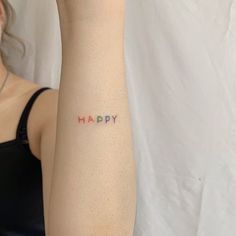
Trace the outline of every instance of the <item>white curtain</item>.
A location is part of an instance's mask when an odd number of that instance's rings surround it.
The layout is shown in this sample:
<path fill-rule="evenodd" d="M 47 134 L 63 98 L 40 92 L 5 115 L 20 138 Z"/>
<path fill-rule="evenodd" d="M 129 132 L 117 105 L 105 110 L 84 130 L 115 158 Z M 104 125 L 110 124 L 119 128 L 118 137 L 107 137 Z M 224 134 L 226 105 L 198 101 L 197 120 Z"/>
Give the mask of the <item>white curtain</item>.
<path fill-rule="evenodd" d="M 236 1 L 232 0 L 126 0 L 125 57 L 127 76 L 127 81 L 133 128 L 133 132 L 137 173 L 137 188 L 138 192 L 135 228 L 134 236 L 236 236 L 236 230 L 236 65 Z M 43 85 L 58 87 L 61 56 L 58 17 L 55 1 L 41 0 L 11 0 L 17 12 L 17 21 L 13 32 L 29 42 L 31 51 L 28 60 L 14 62 L 20 74 Z"/>
<path fill-rule="evenodd" d="M 61 59 L 61 43 L 59 21 L 56 0 L 9 0 L 16 12 L 16 18 L 15 23 L 12 28 L 12 32 L 23 40 L 26 46 L 26 55 L 24 59 L 22 59 L 16 54 L 14 49 L 10 52 L 12 64 L 14 66 L 14 70 L 18 75 L 22 76 L 26 79 L 31 80 L 43 86 L 48 86 L 54 88 L 59 88 Z"/>

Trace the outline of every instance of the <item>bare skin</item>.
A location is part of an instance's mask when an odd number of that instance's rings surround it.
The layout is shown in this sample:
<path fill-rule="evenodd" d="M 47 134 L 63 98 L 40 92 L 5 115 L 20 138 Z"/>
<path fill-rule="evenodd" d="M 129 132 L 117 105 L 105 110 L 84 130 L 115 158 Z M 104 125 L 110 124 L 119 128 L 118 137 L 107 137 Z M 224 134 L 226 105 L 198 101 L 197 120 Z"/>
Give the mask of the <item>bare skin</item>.
<path fill-rule="evenodd" d="M 24 79 L 12 73 L 11 72 L 8 79 L 3 92 L 0 97 L 0 139 L 0 143 L 10 141 L 16 138 L 16 128 L 18 124 L 21 114 L 27 102 L 34 92 L 43 87 L 33 82 Z M 42 132 L 43 124 L 44 126 L 48 116 L 56 116 L 57 109 L 58 90 L 54 89 L 50 89 L 52 90 L 45 91 L 36 101 L 30 113 L 28 123 L 27 125 L 28 129 L 29 142 L 32 153 L 40 160 L 40 136 Z M 0 58 L 0 84 L 2 84 L 4 77 L 6 69 L 2 62 Z M 53 138 L 51 146 L 55 145 L 55 138 Z M 38 115 L 40 110 L 42 111 L 38 117 Z"/>
<path fill-rule="evenodd" d="M 44 91 L 36 100 L 32 108 L 28 119 L 27 128 L 30 149 L 36 158 L 40 160 L 43 155 L 45 161 L 41 161 L 43 172 L 43 190 L 45 222 L 48 220 L 47 212 L 49 201 L 50 188 L 53 168 L 53 162 L 56 138 L 57 103 L 58 101 L 58 90 L 54 89 L 49 89 L 51 90 Z M 0 143 L 10 141 L 16 138 L 16 131 L 19 120 L 23 110 L 26 104 L 33 93 L 42 87 L 38 84 L 24 79 L 12 73 L 11 73 L 7 81 L 6 87 L 0 97 Z M 6 69 L 0 58 L 0 77 L 3 81 Z M 51 122 L 52 119 L 56 122 Z M 46 130 L 45 127 L 49 127 Z M 42 141 L 43 143 L 43 149 L 42 146 Z M 2 84 L 1 79 L 0 84 Z"/>
<path fill-rule="evenodd" d="M 60 90 L 49 90 L 40 95 L 31 111 L 28 123 L 29 144 L 33 154 L 42 162 L 44 208 L 46 232 L 46 236 L 94 236 L 131 236 L 133 232 L 136 199 L 135 194 L 135 186 L 134 163 L 132 149 L 130 120 L 128 109 L 127 93 L 124 81 L 123 34 L 124 4 L 123 0 L 116 0 L 112 5 L 110 0 L 90 1 L 58 0 L 62 34 L 63 54 L 63 60 Z M 0 94 L 0 111 L 7 111 L 7 113 L 0 112 L 0 143 L 10 140 L 15 138 L 16 127 L 23 108 L 30 97 L 40 86 L 17 76 L 11 75 L 4 92 Z M 107 116 L 106 120 L 113 118 L 117 122 L 106 126 L 94 124 L 94 126 L 78 125 L 78 115 L 89 115 L 94 117 L 102 113 L 109 114 L 111 118 Z M 5 68 L 0 60 L 0 85 L 4 81 Z M 0 0 L 0 21 L 4 21 L 3 12 L 3 7 Z"/>

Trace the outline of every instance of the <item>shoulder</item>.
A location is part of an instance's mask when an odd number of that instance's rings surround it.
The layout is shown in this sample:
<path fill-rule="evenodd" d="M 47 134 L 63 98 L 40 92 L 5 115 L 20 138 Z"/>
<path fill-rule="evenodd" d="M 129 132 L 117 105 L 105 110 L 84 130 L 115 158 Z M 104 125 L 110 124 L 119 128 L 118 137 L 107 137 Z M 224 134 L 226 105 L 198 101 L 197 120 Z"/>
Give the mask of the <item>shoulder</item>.
<path fill-rule="evenodd" d="M 30 146 L 33 154 L 39 159 L 41 159 L 41 151 L 42 147 L 41 143 L 45 144 L 43 148 L 48 150 L 52 150 L 55 144 L 55 139 L 57 115 L 57 107 L 59 90 L 51 88 L 41 92 L 34 102 L 29 114 L 27 127 Z M 12 74 L 9 81 L 11 93 L 8 93 L 12 96 L 9 99 L 9 107 L 12 100 L 13 95 L 18 101 L 19 111 L 23 112 L 22 111 L 29 100 L 38 90 L 44 87 L 39 84 L 33 82 L 25 79 L 14 74 Z M 17 117 L 19 117 L 19 112 L 17 112 Z"/>
<path fill-rule="evenodd" d="M 49 123 L 53 122 L 57 115 L 58 99 L 59 90 L 50 88 L 52 89 L 44 90 L 42 96 L 40 96 L 39 107 L 40 105 L 41 114 L 43 114 L 44 119 L 42 124 L 44 127 L 48 125 Z"/>
<path fill-rule="evenodd" d="M 36 100 L 33 105 L 31 117 L 32 115 L 32 120 L 37 123 L 41 130 L 55 119 L 56 119 L 57 113 L 57 107 L 59 90 L 57 89 L 49 88 L 49 89 L 42 91 L 36 99 Z M 28 81 L 24 79 L 17 77 L 18 81 L 22 81 L 23 82 L 18 84 L 20 84 L 28 90 L 28 96 L 26 93 L 26 97 L 30 97 L 35 93 L 42 88 L 44 88 L 44 86 L 40 86 L 40 85 L 31 81 Z"/>
<path fill-rule="evenodd" d="M 55 124 L 57 120 L 58 100 L 59 90 L 51 88 L 43 91 L 39 98 L 38 105 L 37 113 L 41 116 L 41 136 L 42 136 L 44 131 L 53 124 Z"/>
<path fill-rule="evenodd" d="M 40 97 L 38 113 L 42 116 L 41 122 L 42 121 L 40 132 L 40 154 L 39 159 L 43 162 L 47 162 L 53 159 L 56 139 L 57 115 L 58 107 L 58 100 L 59 90 L 55 89 L 49 89 L 43 92 L 44 94 Z"/>

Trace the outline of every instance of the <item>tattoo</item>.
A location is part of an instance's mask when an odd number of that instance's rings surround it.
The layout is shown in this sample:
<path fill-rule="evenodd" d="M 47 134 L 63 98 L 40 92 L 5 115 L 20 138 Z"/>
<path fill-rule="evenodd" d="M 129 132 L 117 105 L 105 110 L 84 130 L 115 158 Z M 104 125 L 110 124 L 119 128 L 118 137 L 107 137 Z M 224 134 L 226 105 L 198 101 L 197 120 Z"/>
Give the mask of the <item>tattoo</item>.
<path fill-rule="evenodd" d="M 85 116 L 81 116 L 79 115 L 77 120 L 79 124 L 90 124 L 101 123 L 106 124 L 110 123 L 114 124 L 118 121 L 117 120 L 118 115 L 107 115 L 103 116 L 99 115 L 92 116 L 92 115 Z"/>

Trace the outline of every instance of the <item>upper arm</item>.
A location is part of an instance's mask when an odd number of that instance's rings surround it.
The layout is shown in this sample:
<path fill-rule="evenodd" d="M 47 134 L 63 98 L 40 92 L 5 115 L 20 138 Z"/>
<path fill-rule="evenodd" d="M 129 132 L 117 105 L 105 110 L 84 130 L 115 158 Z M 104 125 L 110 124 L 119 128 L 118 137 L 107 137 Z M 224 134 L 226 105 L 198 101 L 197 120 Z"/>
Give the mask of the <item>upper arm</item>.
<path fill-rule="evenodd" d="M 44 117 L 44 121 L 41 132 L 40 153 L 40 158 L 42 167 L 43 183 L 43 194 L 45 222 L 47 228 L 47 221 L 48 217 L 47 212 L 48 210 L 50 193 L 52 176 L 55 147 L 56 138 L 57 108 L 58 94 L 58 90 L 50 90 L 43 98 L 42 105 L 43 109 L 42 114 Z"/>

